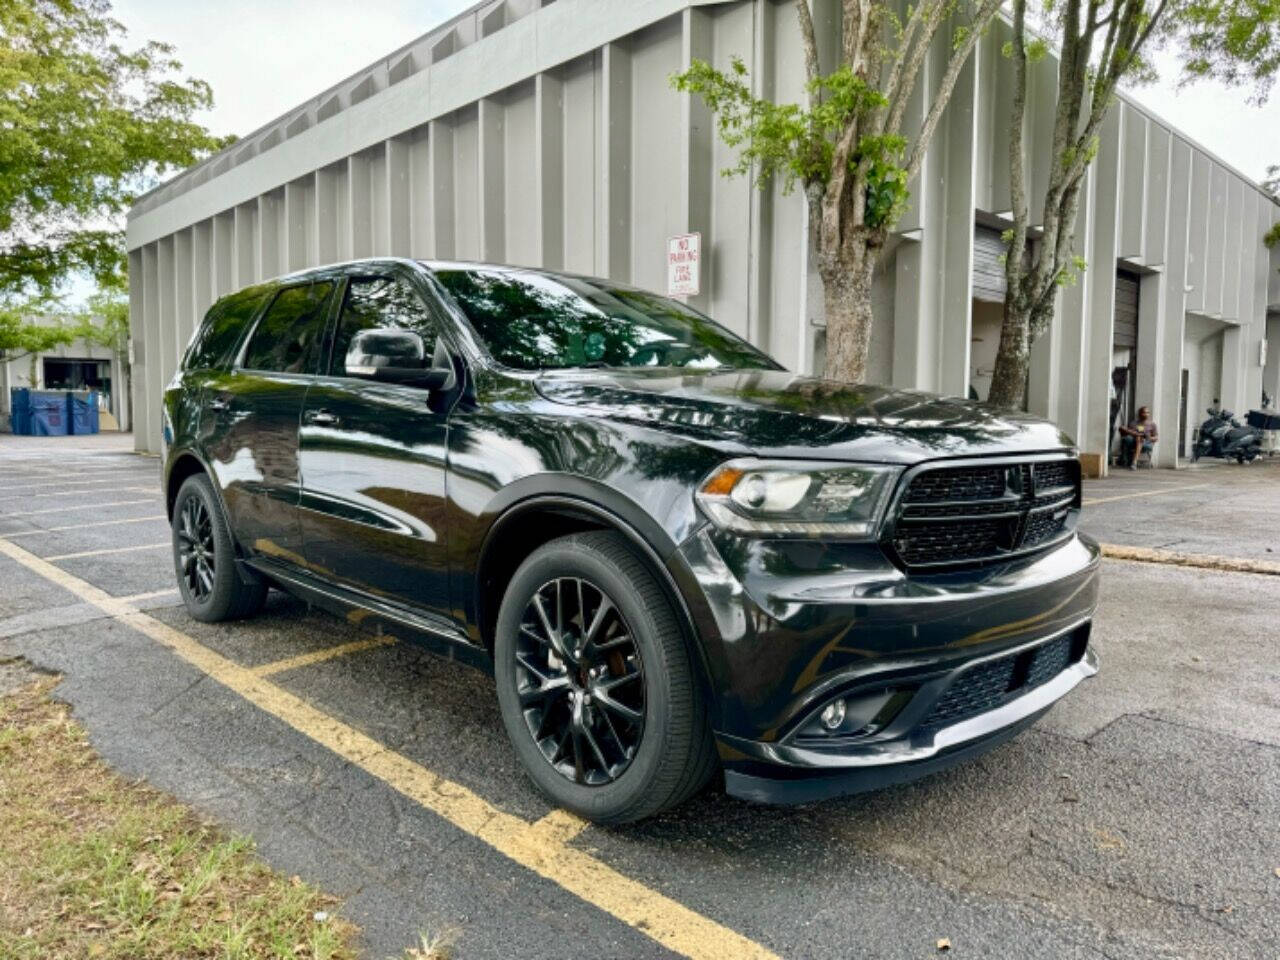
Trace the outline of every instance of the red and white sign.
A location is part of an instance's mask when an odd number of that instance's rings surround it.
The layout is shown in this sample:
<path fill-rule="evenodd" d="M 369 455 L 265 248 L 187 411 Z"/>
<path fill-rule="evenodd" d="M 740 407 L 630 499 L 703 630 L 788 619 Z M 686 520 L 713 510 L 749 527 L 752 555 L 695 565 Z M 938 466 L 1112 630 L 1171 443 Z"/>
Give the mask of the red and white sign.
<path fill-rule="evenodd" d="M 701 233 L 692 233 L 671 238 L 668 242 L 667 263 L 667 295 L 672 296 L 696 296 L 700 293 Z"/>

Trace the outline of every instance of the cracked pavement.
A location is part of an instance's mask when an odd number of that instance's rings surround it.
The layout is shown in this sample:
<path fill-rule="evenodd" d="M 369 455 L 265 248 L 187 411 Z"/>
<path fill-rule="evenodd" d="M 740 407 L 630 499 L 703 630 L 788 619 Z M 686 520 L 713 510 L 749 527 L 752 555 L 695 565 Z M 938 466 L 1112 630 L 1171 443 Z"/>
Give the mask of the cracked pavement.
<path fill-rule="evenodd" d="M 611 867 L 786 957 L 926 957 L 945 936 L 955 957 L 1275 957 L 1280 923 L 1280 578 L 1108 560 L 1094 640 L 1103 668 L 1030 730 L 979 760 L 922 781 L 872 794 L 795 809 L 749 807 L 713 789 L 663 817 L 626 829 L 589 827 L 570 842 Z M 422 932 L 455 928 L 458 957 L 671 956 L 646 935 L 518 865 L 232 692 L 143 635 L 13 561 L 0 555 L 0 687 L 6 658 L 22 657 L 65 676 L 59 689 L 108 761 L 127 775 L 141 777 L 255 839 L 266 859 L 345 898 L 345 913 L 363 928 L 368 957 L 396 956 Z M 0 498 L 54 490 L 73 477 L 116 478 L 119 483 L 85 484 L 85 503 L 111 503 L 117 486 L 153 489 L 141 504 L 24 515 L 23 499 L 0 499 L 0 536 L 40 556 L 138 546 L 136 551 L 56 561 L 58 566 L 116 596 L 148 594 L 140 607 L 235 663 L 251 668 L 367 637 L 345 623 L 278 593 L 257 619 L 228 626 L 196 624 L 177 606 L 168 551 L 147 547 L 167 537 L 158 495 L 157 463 L 102 440 L 88 446 L 0 437 Z M 535 822 L 551 809 L 520 772 L 499 723 L 491 679 L 398 642 L 272 675 L 278 686 L 509 814 Z M 1247 468 L 1137 473 L 1090 485 L 1085 498 L 1118 498 L 1086 508 L 1086 527 L 1101 540 L 1224 555 L 1268 557 L 1280 538 L 1280 463 Z"/>

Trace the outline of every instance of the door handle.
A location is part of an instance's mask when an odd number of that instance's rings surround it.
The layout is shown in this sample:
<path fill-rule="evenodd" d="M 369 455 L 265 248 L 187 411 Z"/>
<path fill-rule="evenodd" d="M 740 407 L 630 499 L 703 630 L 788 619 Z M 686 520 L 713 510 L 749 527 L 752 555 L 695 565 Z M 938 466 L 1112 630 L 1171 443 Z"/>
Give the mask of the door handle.
<path fill-rule="evenodd" d="M 327 427 L 338 425 L 340 421 L 339 417 L 329 411 L 323 410 L 315 410 L 307 412 L 304 418 L 305 422 L 311 425 Z"/>
<path fill-rule="evenodd" d="M 228 410 L 230 405 L 228 400 L 219 397 L 215 397 L 208 400 L 206 406 L 211 410 L 219 412 Z"/>

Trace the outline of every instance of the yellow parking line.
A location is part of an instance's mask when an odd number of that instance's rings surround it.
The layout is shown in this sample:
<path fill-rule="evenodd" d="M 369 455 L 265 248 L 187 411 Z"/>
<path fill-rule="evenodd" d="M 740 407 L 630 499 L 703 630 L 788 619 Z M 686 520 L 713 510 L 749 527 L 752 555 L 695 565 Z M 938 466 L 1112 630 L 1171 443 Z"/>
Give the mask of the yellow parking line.
<path fill-rule="evenodd" d="M 0 534 L 0 540 L 42 534 L 63 532 L 91 528 L 161 520 L 168 521 L 167 515 L 152 515 L 147 517 L 116 519 L 89 523 L 67 525 L 47 528 L 37 528 L 29 530 Z M 4 515 L 0 513 L 0 519 L 4 519 Z"/>
<path fill-rule="evenodd" d="M 347 643 L 253 667 L 252 671 L 256 676 L 264 677 L 368 650 L 395 644 L 397 639 L 388 635 Z"/>
<path fill-rule="evenodd" d="M 1280 563 L 1257 559 L 1199 554 L 1191 554 L 1152 548 L 1107 544 L 1101 544 L 1103 555 L 1113 559 L 1197 568 L 1218 571 L 1248 573 L 1280 576 Z"/>
<path fill-rule="evenodd" d="M 11 543 L 0 539 L 0 552 L 166 647 L 200 671 L 274 717 L 514 861 L 622 921 L 675 953 L 698 960 L 777 957 L 763 946 L 623 874 L 589 854 L 558 839 L 572 825 L 562 815 L 533 824 L 497 808 L 467 788 L 438 775 L 240 665 L 208 649 L 189 636 Z"/>
<path fill-rule="evenodd" d="M 1177 484 L 1163 489 L 1140 491 L 1108 497 L 1088 499 L 1083 500 L 1083 505 L 1087 506 L 1132 498 L 1163 495 L 1163 494 L 1204 487 L 1211 485 L 1207 483 L 1197 483 L 1195 484 Z"/>
<path fill-rule="evenodd" d="M 172 547 L 171 541 L 115 548 L 109 548 L 48 556 L 43 559 L 50 562 L 126 553 L 155 549 Z"/>
<path fill-rule="evenodd" d="M 54 508 L 15 512 L 8 512 L 0 513 L 0 520 L 17 517 L 41 515 L 87 509 L 103 509 L 112 507 L 127 506 L 153 502 L 158 497 L 158 493 L 156 497 L 134 500 L 84 504 Z"/>
<path fill-rule="evenodd" d="M 177 588 L 168 588 L 160 590 L 126 596 L 119 598 L 123 602 L 135 605 L 169 596 L 180 596 L 179 592 Z"/>

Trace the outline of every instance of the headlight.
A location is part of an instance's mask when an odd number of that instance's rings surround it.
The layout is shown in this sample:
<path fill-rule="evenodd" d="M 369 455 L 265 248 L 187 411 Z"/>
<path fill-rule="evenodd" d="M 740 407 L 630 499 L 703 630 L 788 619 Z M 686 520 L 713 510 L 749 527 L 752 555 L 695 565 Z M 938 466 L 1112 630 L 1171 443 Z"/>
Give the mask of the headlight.
<path fill-rule="evenodd" d="M 866 538 L 874 535 L 895 481 L 902 468 L 896 466 L 810 462 L 735 460 L 718 467 L 701 485 L 695 498 L 716 526 L 733 532 L 761 536 L 836 536 L 848 538 Z"/>

